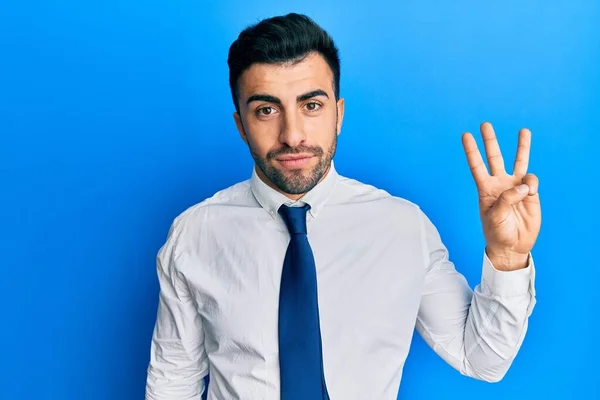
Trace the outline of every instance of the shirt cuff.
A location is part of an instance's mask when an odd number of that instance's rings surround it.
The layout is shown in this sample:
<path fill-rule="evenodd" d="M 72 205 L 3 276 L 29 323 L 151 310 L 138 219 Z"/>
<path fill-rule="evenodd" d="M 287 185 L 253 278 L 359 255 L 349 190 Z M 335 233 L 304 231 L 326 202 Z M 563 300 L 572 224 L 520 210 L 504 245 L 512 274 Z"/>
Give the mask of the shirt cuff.
<path fill-rule="evenodd" d="M 504 271 L 498 270 L 493 266 L 484 249 L 483 269 L 482 276 L 482 282 L 487 289 L 494 295 L 502 297 L 510 297 L 521 296 L 530 293 L 534 298 L 535 294 L 535 269 L 533 259 L 531 253 L 529 253 L 528 260 L 528 265 L 524 268 L 511 271 Z"/>

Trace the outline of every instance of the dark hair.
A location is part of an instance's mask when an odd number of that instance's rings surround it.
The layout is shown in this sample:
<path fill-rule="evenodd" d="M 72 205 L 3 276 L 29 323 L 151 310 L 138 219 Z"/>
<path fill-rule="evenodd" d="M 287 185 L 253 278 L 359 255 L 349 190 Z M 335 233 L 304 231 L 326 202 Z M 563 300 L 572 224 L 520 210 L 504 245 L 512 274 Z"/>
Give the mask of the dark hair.
<path fill-rule="evenodd" d="M 326 61 L 333 73 L 333 84 L 336 100 L 339 99 L 340 61 L 337 48 L 329 34 L 307 16 L 295 13 L 291 13 L 284 16 L 278 16 L 263 20 L 256 24 L 246 28 L 230 46 L 228 58 L 230 88 L 236 110 L 239 114 L 239 104 L 238 100 L 239 92 L 238 81 L 243 72 L 255 63 L 277 64 L 300 61 L 313 52 L 319 53 Z"/>

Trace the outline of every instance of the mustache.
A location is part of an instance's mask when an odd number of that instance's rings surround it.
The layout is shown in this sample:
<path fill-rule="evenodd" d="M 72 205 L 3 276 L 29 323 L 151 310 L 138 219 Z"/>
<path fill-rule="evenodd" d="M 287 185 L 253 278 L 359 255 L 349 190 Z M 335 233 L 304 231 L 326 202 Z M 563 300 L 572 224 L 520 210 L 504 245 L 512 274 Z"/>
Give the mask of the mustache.
<path fill-rule="evenodd" d="M 286 155 L 291 155 L 305 153 L 313 154 L 315 156 L 322 156 L 324 153 L 321 147 L 316 147 L 300 146 L 292 148 L 288 146 L 280 149 L 268 152 L 266 158 L 269 160 L 273 159 L 279 156 Z"/>

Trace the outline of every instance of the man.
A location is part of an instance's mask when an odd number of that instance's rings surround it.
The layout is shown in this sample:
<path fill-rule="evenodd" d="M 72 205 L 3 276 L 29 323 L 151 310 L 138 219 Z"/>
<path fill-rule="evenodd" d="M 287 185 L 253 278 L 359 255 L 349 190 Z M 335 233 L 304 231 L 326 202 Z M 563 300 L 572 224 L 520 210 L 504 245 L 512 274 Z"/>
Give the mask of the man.
<path fill-rule="evenodd" d="M 160 297 L 147 380 L 146 399 L 196 399 L 207 390 L 208 399 L 273 399 L 396 400 L 403 368 L 415 328 L 436 353 L 463 374 L 493 383 L 504 377 L 522 342 L 535 301 L 534 268 L 530 253 L 542 224 L 536 176 L 527 173 L 531 132 L 521 129 L 513 176 L 506 173 L 493 129 L 487 122 L 481 128 L 490 169 L 489 174 L 472 135 L 463 134 L 463 145 L 479 194 L 480 213 L 486 242 L 481 283 L 473 290 L 455 269 L 435 227 L 417 205 L 337 173 L 332 161 L 344 114 L 344 100 L 339 96 L 340 66 L 337 49 L 328 34 L 306 16 L 292 14 L 263 21 L 243 31 L 230 48 L 228 61 L 235 123 L 256 164 L 249 180 L 231 186 L 178 215 L 157 258 Z M 210 372 L 210 384 L 205 388 L 204 379 Z"/>

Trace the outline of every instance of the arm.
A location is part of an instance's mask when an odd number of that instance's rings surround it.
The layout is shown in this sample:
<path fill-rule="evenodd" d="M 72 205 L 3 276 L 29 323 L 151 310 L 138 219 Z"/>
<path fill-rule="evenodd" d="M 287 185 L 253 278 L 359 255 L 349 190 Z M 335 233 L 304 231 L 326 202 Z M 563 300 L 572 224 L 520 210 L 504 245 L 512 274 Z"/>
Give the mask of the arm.
<path fill-rule="evenodd" d="M 496 270 L 484 252 L 483 270 L 481 283 L 472 291 L 463 275 L 457 272 L 453 264 L 448 257 L 448 253 L 440 238 L 438 231 L 427 217 L 421 212 L 424 256 L 427 261 L 424 289 L 416 325 L 416 329 L 428 345 L 450 365 L 465 375 L 490 382 L 497 382 L 503 378 L 513 361 L 521 345 L 527 330 L 528 320 L 535 304 L 534 275 L 534 265 L 530 256 L 528 267 L 508 272 Z"/>
<path fill-rule="evenodd" d="M 147 373 L 146 394 L 146 400 L 186 400 L 190 399 L 199 400 L 201 395 L 205 390 L 203 378 L 208 374 L 208 362 L 204 347 L 204 336 L 201 317 L 198 313 L 188 287 L 183 277 L 178 270 L 177 259 L 175 252 L 179 234 L 178 227 L 175 222 L 169 232 L 167 242 L 160 250 L 157 257 L 157 272 L 160 288 L 158 311 L 151 344 L 151 355 Z"/>

